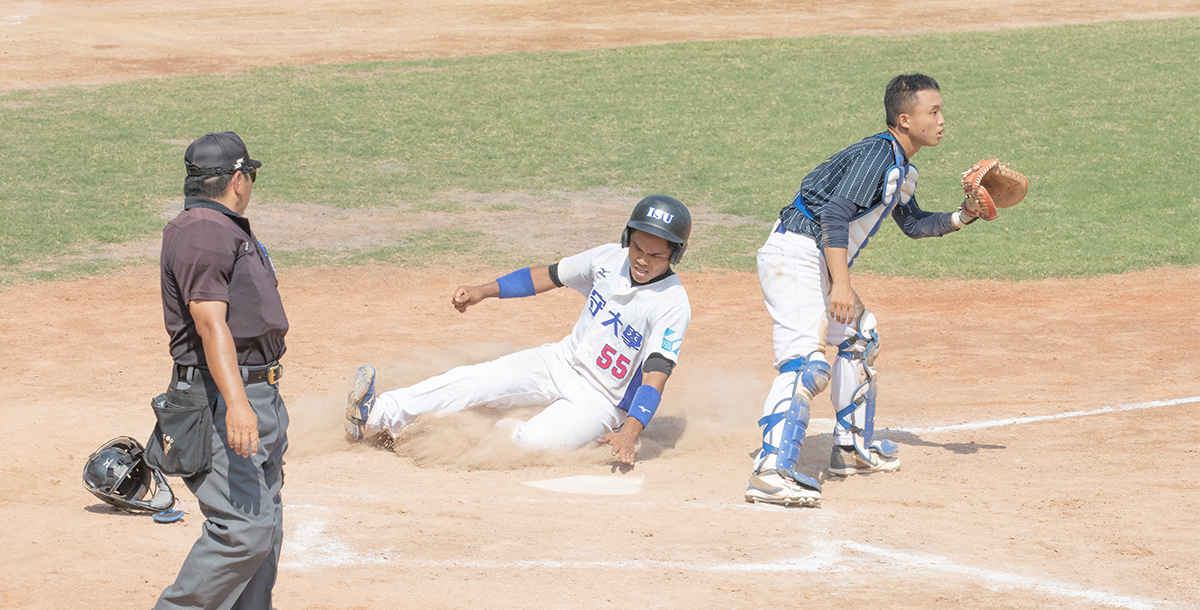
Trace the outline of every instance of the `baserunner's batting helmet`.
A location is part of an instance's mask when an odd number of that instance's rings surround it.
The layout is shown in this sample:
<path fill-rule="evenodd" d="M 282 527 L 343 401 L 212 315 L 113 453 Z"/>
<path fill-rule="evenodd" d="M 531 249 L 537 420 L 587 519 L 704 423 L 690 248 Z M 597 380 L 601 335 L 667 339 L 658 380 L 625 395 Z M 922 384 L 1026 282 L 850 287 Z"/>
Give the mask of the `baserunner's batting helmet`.
<path fill-rule="evenodd" d="M 171 509 L 176 501 L 164 475 L 149 466 L 144 459 L 144 447 L 136 440 L 126 435 L 111 440 L 92 453 L 84 467 L 83 476 L 83 487 L 102 501 L 118 508 L 133 511 L 161 512 Z"/>
<path fill-rule="evenodd" d="M 678 264 L 686 248 L 691 228 L 691 219 L 689 211 L 678 199 L 664 195 L 652 195 L 644 198 L 635 206 L 621 238 L 621 246 L 628 248 L 633 230 L 640 230 L 664 239 L 672 245 L 671 264 Z"/>

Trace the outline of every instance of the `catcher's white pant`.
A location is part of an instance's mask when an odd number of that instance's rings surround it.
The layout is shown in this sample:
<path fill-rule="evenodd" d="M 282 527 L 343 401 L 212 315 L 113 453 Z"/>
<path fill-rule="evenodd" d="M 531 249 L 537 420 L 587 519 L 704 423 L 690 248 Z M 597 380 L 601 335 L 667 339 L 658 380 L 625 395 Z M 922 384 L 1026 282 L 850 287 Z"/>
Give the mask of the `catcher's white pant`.
<path fill-rule="evenodd" d="M 773 321 L 773 341 L 776 371 L 786 362 L 822 350 L 827 343 L 834 346 L 857 335 L 853 326 L 833 321 L 828 314 L 828 303 L 831 281 L 823 254 L 813 237 L 797 233 L 773 231 L 758 252 L 757 267 L 765 302 Z M 850 361 L 834 356 L 831 362 L 832 373 L 830 389 L 835 412 L 852 401 L 855 390 L 867 377 L 861 360 Z M 763 415 L 770 415 L 782 400 L 785 404 L 791 399 L 796 373 L 781 373 L 775 379 L 764 404 Z M 853 445 L 852 433 L 835 422 L 834 443 L 844 445 Z M 783 425 L 777 425 L 772 430 L 774 438 L 765 439 L 771 446 L 778 447 Z M 755 466 L 760 469 L 769 456 L 760 451 Z M 856 318 L 864 311 L 856 293 Z"/>
<path fill-rule="evenodd" d="M 610 432 L 624 421 L 625 414 L 617 409 L 609 397 L 573 368 L 568 352 L 560 342 L 507 355 L 493 361 L 458 367 L 409 387 L 379 394 L 367 422 L 368 434 L 385 430 L 394 437 L 421 415 L 450 413 L 473 407 L 507 408 L 517 406 L 547 406 L 538 414 L 510 431 L 515 442 L 527 449 L 557 449 L 582 447 Z"/>

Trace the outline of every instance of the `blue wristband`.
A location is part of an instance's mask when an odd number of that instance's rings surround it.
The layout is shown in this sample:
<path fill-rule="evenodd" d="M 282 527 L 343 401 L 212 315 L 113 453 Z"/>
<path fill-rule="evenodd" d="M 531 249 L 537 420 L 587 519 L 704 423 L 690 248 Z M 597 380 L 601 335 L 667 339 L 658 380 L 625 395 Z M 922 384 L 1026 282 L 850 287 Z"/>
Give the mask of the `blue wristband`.
<path fill-rule="evenodd" d="M 636 391 L 630 408 L 628 414 L 642 424 L 644 429 L 647 426 L 659 406 L 661 399 L 661 395 L 659 391 L 653 387 L 648 385 L 640 385 Z"/>
<path fill-rule="evenodd" d="M 536 292 L 532 278 L 530 268 L 526 267 L 512 272 L 496 280 L 499 286 L 499 298 L 514 298 L 534 296 Z"/>

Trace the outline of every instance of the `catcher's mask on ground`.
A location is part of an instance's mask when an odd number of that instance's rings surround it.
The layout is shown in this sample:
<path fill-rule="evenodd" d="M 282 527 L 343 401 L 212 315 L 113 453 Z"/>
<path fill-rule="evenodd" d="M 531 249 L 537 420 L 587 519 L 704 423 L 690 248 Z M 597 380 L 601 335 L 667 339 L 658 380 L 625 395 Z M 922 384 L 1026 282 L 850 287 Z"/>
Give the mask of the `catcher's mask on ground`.
<path fill-rule="evenodd" d="M 633 230 L 640 230 L 664 239 L 672 246 L 671 264 L 677 264 L 686 249 L 692 223 L 689 211 L 678 199 L 664 195 L 652 195 L 644 198 L 635 206 L 622 236 L 621 245 L 627 249 Z"/>
<path fill-rule="evenodd" d="M 83 472 L 84 488 L 104 502 L 121 509 L 133 511 L 159 512 L 171 509 L 176 501 L 164 475 L 147 465 L 144 459 L 144 448 L 138 441 L 130 437 L 124 436 L 110 440 L 90 455 Z"/>

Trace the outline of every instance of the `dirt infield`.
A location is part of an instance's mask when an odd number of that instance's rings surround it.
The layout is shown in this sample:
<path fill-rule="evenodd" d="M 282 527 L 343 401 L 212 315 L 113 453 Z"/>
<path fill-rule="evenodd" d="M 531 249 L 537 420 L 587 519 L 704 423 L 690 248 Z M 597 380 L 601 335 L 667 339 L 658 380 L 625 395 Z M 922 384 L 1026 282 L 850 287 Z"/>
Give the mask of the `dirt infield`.
<path fill-rule="evenodd" d="M 600 447 L 570 453 L 518 454 L 488 434 L 497 413 L 470 414 L 419 424 L 394 453 L 350 444 L 341 436 L 342 393 L 354 366 L 373 361 L 386 387 L 406 383 L 447 368 L 558 339 L 570 330 L 583 298 L 564 289 L 522 301 L 490 302 L 460 316 L 446 302 L 456 283 L 480 281 L 505 270 L 282 269 L 281 288 L 292 325 L 282 387 L 293 418 L 285 494 L 287 530 L 275 603 L 277 608 L 727 608 L 823 605 L 910 608 L 1188 608 L 1200 606 L 1200 468 L 1200 378 L 1197 364 L 1200 269 L 1165 269 L 1097 279 L 1026 282 L 950 282 L 860 276 L 855 285 L 882 323 L 880 434 L 900 444 L 905 466 L 898 474 L 825 481 L 825 505 L 812 511 L 746 505 L 741 497 L 759 435 L 756 423 L 771 375 L 770 324 L 753 274 L 684 273 L 694 314 L 681 362 L 632 470 L 617 466 Z M 693 39 L 950 30 L 1200 14 L 1200 5 L 1159 2 L 995 3 L 985 16 L 964 0 L 917 3 L 915 24 L 892 29 L 886 2 L 501 2 L 454 0 L 397 4 L 313 1 L 190 5 L 149 2 L 10 2 L 0 9 L 0 88 L 103 82 L 168 74 L 231 71 L 258 65 L 596 47 Z M 171 480 L 188 515 L 174 526 L 115 512 L 82 490 L 79 475 L 90 450 L 116 435 L 148 436 L 154 420 L 146 402 L 166 384 L 167 356 L 155 267 L 138 267 L 103 278 L 17 287 L 0 291 L 0 404 L 9 433 L 0 488 L 1 541 L 14 552 L 1 558 L 0 606 L 7 608 L 147 608 L 174 575 L 203 522 L 194 500 L 179 480 Z M 829 455 L 832 408 L 820 398 L 801 464 L 817 473 Z M 548 491 L 525 483 L 576 476 L 619 482 L 636 494 L 602 495 Z M 257 225 L 269 245 L 276 225 Z"/>

